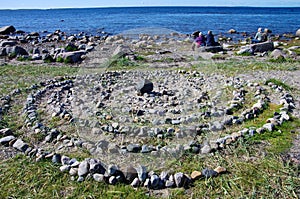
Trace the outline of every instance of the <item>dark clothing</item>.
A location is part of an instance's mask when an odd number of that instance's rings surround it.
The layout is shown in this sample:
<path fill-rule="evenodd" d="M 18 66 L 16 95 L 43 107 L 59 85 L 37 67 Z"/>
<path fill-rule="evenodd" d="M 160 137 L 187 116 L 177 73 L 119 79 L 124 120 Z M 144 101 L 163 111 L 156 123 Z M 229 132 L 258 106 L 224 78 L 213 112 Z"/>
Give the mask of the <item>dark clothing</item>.
<path fill-rule="evenodd" d="M 198 36 L 200 32 L 201 31 L 196 31 L 194 32 L 193 32 L 191 36 L 194 38 L 192 39 L 196 39 Z"/>
<path fill-rule="evenodd" d="M 209 46 L 216 46 L 216 43 L 214 39 L 214 35 L 212 34 L 207 34 L 206 39 L 206 45 Z"/>

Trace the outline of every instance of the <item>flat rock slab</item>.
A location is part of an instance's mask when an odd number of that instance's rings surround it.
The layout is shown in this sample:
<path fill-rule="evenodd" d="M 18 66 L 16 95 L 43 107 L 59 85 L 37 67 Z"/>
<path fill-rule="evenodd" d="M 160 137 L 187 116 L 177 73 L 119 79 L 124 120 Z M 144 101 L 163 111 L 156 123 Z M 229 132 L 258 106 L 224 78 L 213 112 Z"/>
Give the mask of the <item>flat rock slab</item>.
<path fill-rule="evenodd" d="M 204 47 L 200 47 L 199 50 L 201 52 L 210 52 L 215 53 L 219 52 L 224 51 L 223 47 L 221 46 L 208 46 Z"/>
<path fill-rule="evenodd" d="M 259 52 L 261 53 L 269 51 L 273 51 L 274 49 L 274 43 L 272 42 L 262 42 L 264 43 L 259 43 L 251 45 L 251 47 L 254 53 L 255 52 Z"/>

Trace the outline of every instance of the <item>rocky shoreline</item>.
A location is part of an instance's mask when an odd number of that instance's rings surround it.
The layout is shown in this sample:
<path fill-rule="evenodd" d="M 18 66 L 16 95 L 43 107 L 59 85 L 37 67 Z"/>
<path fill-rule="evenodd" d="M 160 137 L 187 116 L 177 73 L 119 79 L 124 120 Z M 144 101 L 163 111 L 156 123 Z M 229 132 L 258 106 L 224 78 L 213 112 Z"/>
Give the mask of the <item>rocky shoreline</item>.
<path fill-rule="evenodd" d="M 16 28 L 12 26 L 0 27 L 0 57 L 4 58 L 4 63 L 11 63 L 18 64 L 25 61 L 38 64 L 46 63 L 59 65 L 60 63 L 69 64 L 80 64 L 85 66 L 99 64 L 96 60 L 110 58 L 118 56 L 121 57 L 128 56 L 135 61 L 136 58 L 133 52 L 137 49 L 141 49 L 156 46 L 163 48 L 164 46 L 191 45 L 193 41 L 192 34 L 188 35 L 176 33 L 172 33 L 164 35 L 154 35 L 140 34 L 135 38 L 124 35 L 114 35 L 112 36 L 108 33 L 103 32 L 101 35 L 93 36 L 81 33 L 70 35 L 65 32 L 58 30 L 45 36 L 40 35 L 38 32 L 26 33 L 23 31 L 16 31 Z M 270 56 L 276 59 L 281 58 L 299 59 L 294 51 L 298 49 L 296 46 L 289 49 L 281 50 L 278 47 L 285 45 L 285 41 L 293 39 L 298 40 L 300 33 L 300 29 L 293 35 L 281 35 L 283 36 L 274 35 L 270 38 L 273 42 L 267 42 L 249 45 L 250 36 L 246 37 L 237 43 L 233 43 L 230 38 L 224 38 L 220 36 L 218 39 L 222 46 L 208 47 L 200 47 L 196 52 L 208 52 L 220 54 L 226 54 L 231 56 L 238 55 L 242 55 L 246 53 L 254 53 L 259 56 L 263 56 L 267 52 L 271 52 Z M 161 55 L 170 53 L 173 54 L 173 58 L 179 61 L 185 58 L 181 57 L 175 57 L 174 49 L 172 48 L 164 52 L 156 52 Z M 111 51 L 112 48 L 116 48 L 120 45 L 125 45 L 125 48 L 115 49 L 118 52 Z M 237 34 L 236 30 L 229 30 L 229 34 Z M 192 51 L 191 48 L 187 50 Z M 99 53 L 103 54 L 101 57 Z"/>

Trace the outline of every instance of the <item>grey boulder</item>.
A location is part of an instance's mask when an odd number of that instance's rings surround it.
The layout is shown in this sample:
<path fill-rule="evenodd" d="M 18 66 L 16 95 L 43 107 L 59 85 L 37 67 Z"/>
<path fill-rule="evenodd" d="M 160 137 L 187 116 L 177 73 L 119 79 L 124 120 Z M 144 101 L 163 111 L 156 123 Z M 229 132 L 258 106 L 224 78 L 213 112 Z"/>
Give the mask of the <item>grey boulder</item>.
<path fill-rule="evenodd" d="M 19 56 L 20 55 L 29 55 L 27 51 L 23 48 L 19 46 L 14 46 L 12 47 L 7 47 L 6 50 L 6 54 L 9 55 Z"/>
<path fill-rule="evenodd" d="M 136 86 L 137 92 L 141 94 L 142 96 L 145 93 L 149 93 L 153 90 L 154 86 L 152 82 L 150 80 L 146 79 L 143 79 L 139 81 Z"/>
<path fill-rule="evenodd" d="M 15 32 L 16 30 L 14 26 L 3 26 L 5 27 L 1 27 L 0 30 L 0 35 L 5 35 L 10 34 Z"/>

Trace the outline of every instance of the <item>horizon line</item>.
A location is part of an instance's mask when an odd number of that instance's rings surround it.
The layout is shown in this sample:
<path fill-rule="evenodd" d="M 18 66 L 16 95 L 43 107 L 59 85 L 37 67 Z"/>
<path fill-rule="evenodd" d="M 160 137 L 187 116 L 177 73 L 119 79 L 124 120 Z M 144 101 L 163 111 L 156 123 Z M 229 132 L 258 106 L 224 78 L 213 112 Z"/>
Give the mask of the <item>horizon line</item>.
<path fill-rule="evenodd" d="M 300 6 L 245 6 L 227 5 L 207 5 L 203 6 L 187 5 L 177 5 L 173 6 L 165 5 L 147 5 L 135 6 L 131 5 L 133 6 L 100 6 L 82 7 L 59 7 L 41 8 L 0 8 L 0 10 L 43 10 L 62 9 L 87 9 L 106 8 L 138 8 L 163 7 L 222 7 L 235 8 L 233 7 L 240 8 L 300 8 Z"/>

